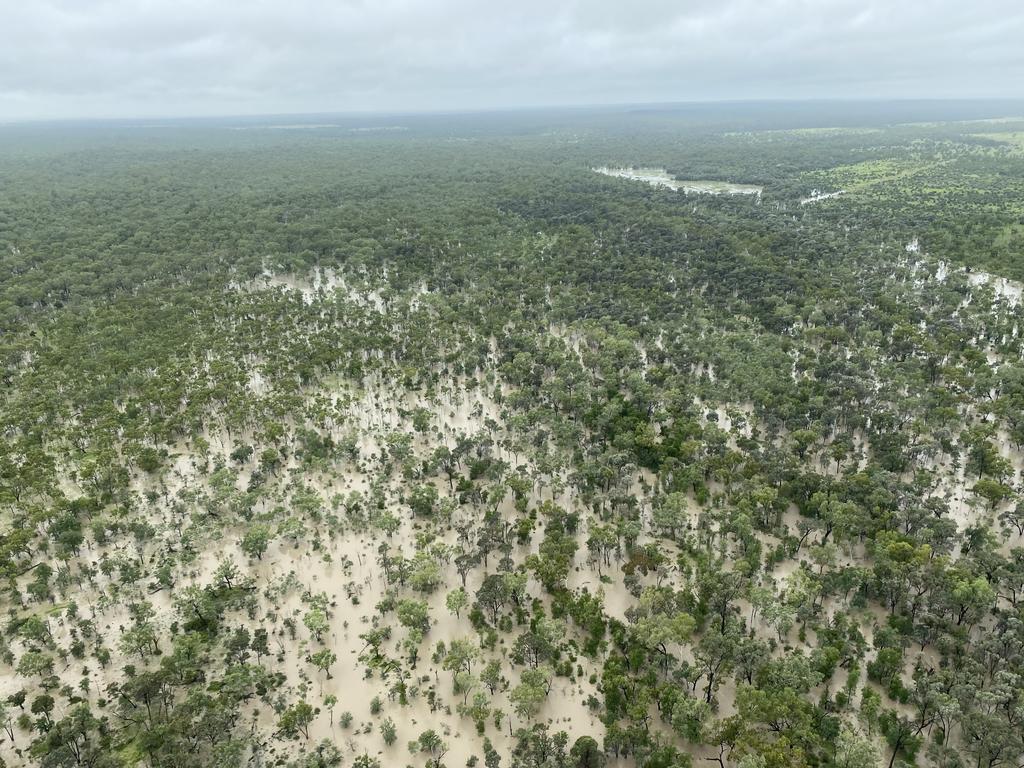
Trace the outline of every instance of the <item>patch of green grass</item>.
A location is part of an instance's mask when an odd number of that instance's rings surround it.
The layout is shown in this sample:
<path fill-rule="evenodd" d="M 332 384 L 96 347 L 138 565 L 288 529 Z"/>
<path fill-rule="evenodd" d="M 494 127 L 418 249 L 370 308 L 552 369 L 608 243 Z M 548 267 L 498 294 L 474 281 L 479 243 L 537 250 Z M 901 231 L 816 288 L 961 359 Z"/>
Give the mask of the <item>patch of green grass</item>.
<path fill-rule="evenodd" d="M 979 133 L 970 134 L 977 138 L 987 139 L 1000 142 L 1009 145 L 1015 154 L 1024 154 L 1024 131 L 1013 131 L 1009 132 Z"/>
<path fill-rule="evenodd" d="M 837 167 L 816 176 L 823 177 L 832 185 L 850 192 L 857 192 L 879 185 L 888 185 L 914 177 L 923 177 L 948 161 L 942 160 L 928 161 L 906 158 L 872 160 Z"/>
<path fill-rule="evenodd" d="M 861 160 L 803 174 L 800 181 L 806 188 L 842 189 L 849 193 L 833 206 L 813 209 L 812 216 L 835 216 L 837 224 L 856 221 L 893 239 L 919 237 L 923 248 L 933 255 L 1017 279 L 1024 278 L 1020 255 L 1024 237 L 1024 130 L 965 135 L 959 140 L 899 143 L 886 147 L 888 156 Z M 1011 150 L 995 145 L 970 143 L 980 138 L 1003 141 Z"/>

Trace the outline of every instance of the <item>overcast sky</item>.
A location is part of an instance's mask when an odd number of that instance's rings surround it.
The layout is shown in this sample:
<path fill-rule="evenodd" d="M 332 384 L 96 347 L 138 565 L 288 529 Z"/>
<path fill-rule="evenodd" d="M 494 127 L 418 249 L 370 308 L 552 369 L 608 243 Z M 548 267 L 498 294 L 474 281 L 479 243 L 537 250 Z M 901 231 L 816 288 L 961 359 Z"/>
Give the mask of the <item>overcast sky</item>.
<path fill-rule="evenodd" d="M 0 0 L 0 121 L 24 118 L 169 116 L 322 112 L 442 110 L 565 104 L 628 103 L 763 98 L 1024 97 L 1024 2 L 1020 0 L 489 0 Z"/>

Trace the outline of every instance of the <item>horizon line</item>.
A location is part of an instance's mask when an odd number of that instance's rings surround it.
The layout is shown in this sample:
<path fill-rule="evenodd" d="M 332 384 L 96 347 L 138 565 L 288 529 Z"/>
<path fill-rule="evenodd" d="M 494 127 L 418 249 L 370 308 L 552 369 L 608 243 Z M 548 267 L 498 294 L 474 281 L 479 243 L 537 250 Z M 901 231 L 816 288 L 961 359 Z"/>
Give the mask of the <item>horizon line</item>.
<path fill-rule="evenodd" d="M 78 123 L 108 123 L 144 121 L 189 121 L 332 117 L 348 119 L 374 117 L 431 117 L 498 114 L 522 112 L 615 110 L 737 105 L 777 105 L 848 104 L 1015 104 L 1024 104 L 1024 96 L 976 97 L 972 96 L 950 97 L 778 97 L 703 99 L 666 101 L 527 104 L 474 108 L 462 107 L 435 109 L 371 109 L 340 111 L 229 112 L 212 114 L 116 115 L 97 116 L 29 117 L 0 120 L 0 127 Z"/>

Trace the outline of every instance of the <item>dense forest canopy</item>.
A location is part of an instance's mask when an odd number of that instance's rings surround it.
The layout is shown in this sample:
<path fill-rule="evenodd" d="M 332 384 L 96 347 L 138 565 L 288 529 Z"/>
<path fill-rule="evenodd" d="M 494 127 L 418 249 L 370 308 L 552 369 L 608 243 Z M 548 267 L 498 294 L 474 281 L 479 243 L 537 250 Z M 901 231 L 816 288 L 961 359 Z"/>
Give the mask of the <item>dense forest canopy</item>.
<path fill-rule="evenodd" d="M 1019 766 L 1024 764 L 1024 117 L 1024 103 L 734 104 L 499 113 L 0 125 L 0 604 L 0 759 L 10 766 L 467 766 L 684 768 L 688 766 Z"/>

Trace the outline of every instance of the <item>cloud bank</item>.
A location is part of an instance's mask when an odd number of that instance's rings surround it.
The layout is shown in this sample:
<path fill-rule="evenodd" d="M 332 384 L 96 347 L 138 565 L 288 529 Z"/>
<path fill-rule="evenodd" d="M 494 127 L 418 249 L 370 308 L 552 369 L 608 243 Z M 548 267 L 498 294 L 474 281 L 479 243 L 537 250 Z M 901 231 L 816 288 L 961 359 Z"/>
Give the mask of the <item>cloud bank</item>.
<path fill-rule="evenodd" d="M 1015 0 L 605 0 L 567 2 L 530 0 L 121 0 L 0 0 L 5 35 L 0 50 L 0 120 L 63 117 L 171 116 L 275 113 L 484 109 L 533 105 L 627 103 L 735 99 L 1024 97 L 1024 5 Z"/>

